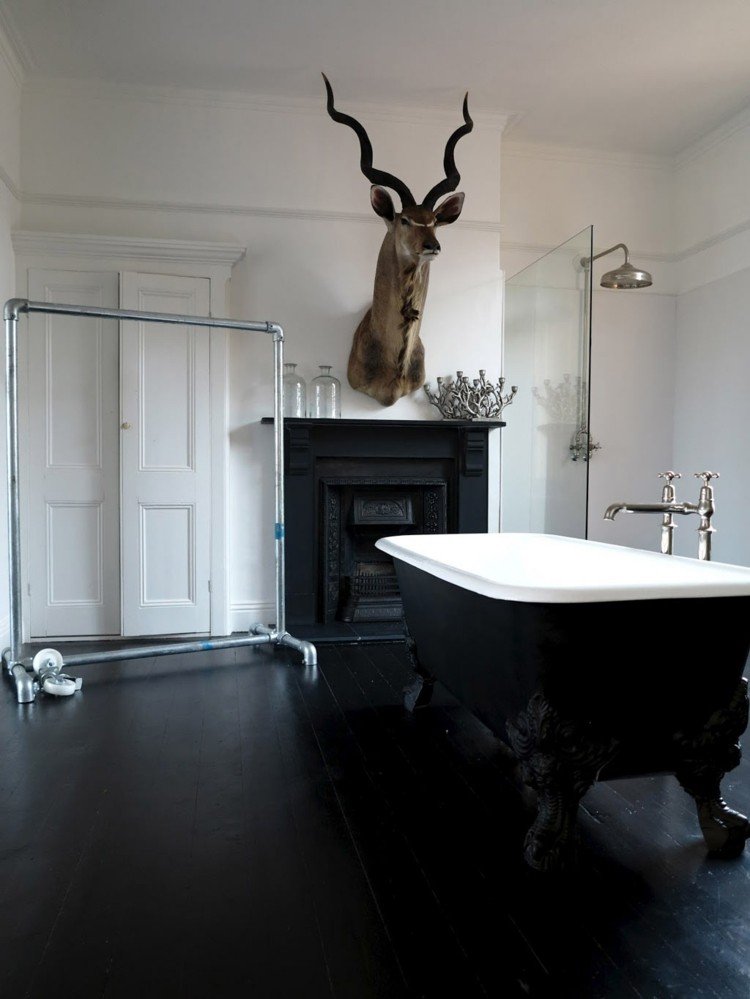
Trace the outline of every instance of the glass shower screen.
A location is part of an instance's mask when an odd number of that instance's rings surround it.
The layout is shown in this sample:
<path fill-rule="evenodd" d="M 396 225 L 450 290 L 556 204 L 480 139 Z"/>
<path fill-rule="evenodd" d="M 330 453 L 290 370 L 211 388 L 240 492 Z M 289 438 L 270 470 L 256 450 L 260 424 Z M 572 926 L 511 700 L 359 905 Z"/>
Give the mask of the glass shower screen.
<path fill-rule="evenodd" d="M 581 267 L 581 258 L 593 255 L 593 227 L 589 227 L 505 281 L 503 343 L 503 371 L 508 381 L 520 387 L 503 433 L 500 520 L 501 531 L 546 533 L 583 538 L 587 537 L 588 473 L 590 455 L 589 404 L 591 300 L 590 270 Z"/>

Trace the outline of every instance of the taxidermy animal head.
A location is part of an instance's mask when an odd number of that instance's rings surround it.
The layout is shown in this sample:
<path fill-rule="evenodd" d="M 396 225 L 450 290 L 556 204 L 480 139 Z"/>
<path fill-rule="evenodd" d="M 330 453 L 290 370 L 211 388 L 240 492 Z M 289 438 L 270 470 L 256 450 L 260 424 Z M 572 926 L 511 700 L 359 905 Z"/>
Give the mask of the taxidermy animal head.
<path fill-rule="evenodd" d="M 377 260 L 372 303 L 355 331 L 347 369 L 348 382 L 353 388 L 372 397 L 384 406 L 391 406 L 400 398 L 421 387 L 425 382 L 424 347 L 420 337 L 420 329 L 428 285 L 430 263 L 439 255 L 441 248 L 435 229 L 456 222 L 463 208 L 464 194 L 456 191 L 461 177 L 455 166 L 454 151 L 459 138 L 473 130 L 473 122 L 468 112 L 468 93 L 463 102 L 464 123 L 449 137 L 444 154 L 444 179 L 434 186 L 419 205 L 406 184 L 393 175 L 374 168 L 372 147 L 364 127 L 354 118 L 335 110 L 332 87 L 323 73 L 327 94 L 327 110 L 332 119 L 353 129 L 360 141 L 360 167 L 365 177 L 371 181 L 370 200 L 375 213 L 383 219 L 387 230 Z M 401 209 L 397 211 L 387 187 L 400 197 Z M 437 199 L 448 194 L 437 206 Z"/>

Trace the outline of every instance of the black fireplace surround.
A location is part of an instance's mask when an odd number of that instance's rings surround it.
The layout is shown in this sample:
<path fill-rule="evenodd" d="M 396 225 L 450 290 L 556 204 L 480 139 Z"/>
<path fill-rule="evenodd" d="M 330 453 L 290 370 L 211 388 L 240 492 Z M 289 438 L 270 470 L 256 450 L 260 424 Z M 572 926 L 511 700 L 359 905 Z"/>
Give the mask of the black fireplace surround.
<path fill-rule="evenodd" d="M 287 628 L 299 637 L 315 642 L 394 640 L 403 637 L 400 596 L 391 559 L 374 547 L 379 536 L 414 533 L 474 533 L 488 530 L 488 447 L 490 431 L 503 427 L 504 422 L 313 419 L 288 419 L 284 421 L 285 600 Z"/>

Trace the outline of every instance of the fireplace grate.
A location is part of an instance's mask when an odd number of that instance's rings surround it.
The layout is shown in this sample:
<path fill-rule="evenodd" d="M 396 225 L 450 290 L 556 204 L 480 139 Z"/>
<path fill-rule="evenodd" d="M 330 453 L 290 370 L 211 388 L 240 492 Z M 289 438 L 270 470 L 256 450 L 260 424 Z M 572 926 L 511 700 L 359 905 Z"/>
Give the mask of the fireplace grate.
<path fill-rule="evenodd" d="M 341 619 L 348 622 L 365 621 L 389 621 L 401 619 L 403 612 L 398 582 L 392 562 L 362 560 L 355 562 L 351 575 L 345 581 L 344 591 L 345 599 Z"/>
<path fill-rule="evenodd" d="M 350 592 L 352 596 L 359 598 L 393 596 L 398 597 L 400 593 L 395 573 L 392 564 L 381 562 L 369 562 L 361 561 L 356 564 L 350 579 Z"/>

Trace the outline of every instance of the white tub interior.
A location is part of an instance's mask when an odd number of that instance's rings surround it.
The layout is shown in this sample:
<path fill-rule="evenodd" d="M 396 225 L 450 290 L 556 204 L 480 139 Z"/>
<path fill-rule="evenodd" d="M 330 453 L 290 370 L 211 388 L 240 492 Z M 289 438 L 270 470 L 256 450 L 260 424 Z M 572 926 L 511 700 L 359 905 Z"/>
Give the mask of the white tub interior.
<path fill-rule="evenodd" d="M 383 537 L 375 545 L 388 554 L 450 583 L 493 598 L 528 602 L 557 603 L 628 601 L 647 599 L 750 596 L 750 568 L 553 535 L 522 533 L 492 533 L 488 534 L 447 534 Z"/>

